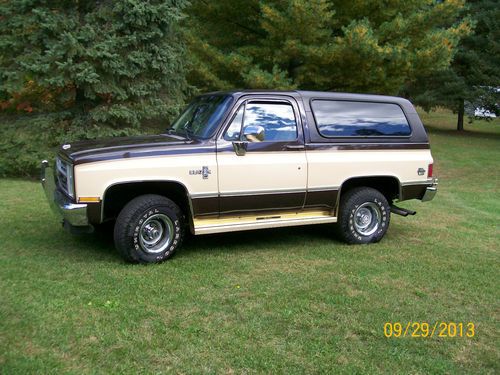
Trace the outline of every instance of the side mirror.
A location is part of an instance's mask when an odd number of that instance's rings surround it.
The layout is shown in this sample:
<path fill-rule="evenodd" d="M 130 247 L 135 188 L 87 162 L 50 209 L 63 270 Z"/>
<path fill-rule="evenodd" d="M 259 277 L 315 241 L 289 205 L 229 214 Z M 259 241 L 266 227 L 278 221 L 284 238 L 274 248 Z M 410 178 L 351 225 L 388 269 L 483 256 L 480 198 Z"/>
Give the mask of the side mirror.
<path fill-rule="evenodd" d="M 262 126 L 256 125 L 249 125 L 243 129 L 243 133 L 244 139 L 250 142 L 260 142 L 264 141 L 265 137 L 265 130 Z"/>

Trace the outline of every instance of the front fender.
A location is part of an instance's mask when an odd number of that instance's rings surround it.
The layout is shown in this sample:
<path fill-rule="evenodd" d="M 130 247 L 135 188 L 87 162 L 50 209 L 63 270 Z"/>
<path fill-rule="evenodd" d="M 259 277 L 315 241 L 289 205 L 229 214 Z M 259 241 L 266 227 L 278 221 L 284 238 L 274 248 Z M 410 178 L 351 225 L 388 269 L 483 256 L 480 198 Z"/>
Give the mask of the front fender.
<path fill-rule="evenodd" d="M 148 181 L 168 181 L 180 183 L 184 186 L 190 195 L 217 194 L 218 190 L 217 166 L 215 153 L 211 154 L 149 157 L 144 157 L 104 161 L 75 165 L 75 192 L 78 200 L 85 197 L 96 197 L 102 200 L 107 189 L 113 185 L 133 182 Z M 194 172 L 204 169 L 209 172 L 207 177 Z"/>

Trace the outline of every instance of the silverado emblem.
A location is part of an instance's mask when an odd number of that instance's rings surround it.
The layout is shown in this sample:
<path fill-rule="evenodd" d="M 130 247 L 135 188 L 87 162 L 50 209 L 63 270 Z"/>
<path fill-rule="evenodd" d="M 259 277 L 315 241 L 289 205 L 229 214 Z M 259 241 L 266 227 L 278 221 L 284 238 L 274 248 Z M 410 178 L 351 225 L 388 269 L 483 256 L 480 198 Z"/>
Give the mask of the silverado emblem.
<path fill-rule="evenodd" d="M 203 180 L 204 179 L 208 179 L 209 175 L 211 174 L 211 170 L 207 167 L 209 166 L 203 166 L 202 169 L 194 170 L 189 170 L 189 175 L 202 175 Z"/>

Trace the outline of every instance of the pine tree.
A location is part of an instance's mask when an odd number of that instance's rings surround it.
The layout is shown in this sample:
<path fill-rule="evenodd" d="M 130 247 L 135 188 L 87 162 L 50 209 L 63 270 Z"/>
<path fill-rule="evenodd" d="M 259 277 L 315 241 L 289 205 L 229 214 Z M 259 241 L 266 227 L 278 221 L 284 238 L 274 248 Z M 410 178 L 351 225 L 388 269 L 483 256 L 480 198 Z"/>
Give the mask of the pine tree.
<path fill-rule="evenodd" d="M 94 128 L 105 125 L 117 129 L 125 127 L 137 127 L 145 120 L 165 117 L 172 113 L 183 100 L 183 91 L 186 87 L 184 66 L 185 52 L 179 29 L 179 22 L 183 17 L 183 10 L 187 4 L 185 0 L 152 1 L 128 0 L 116 2 L 111 1 L 65 0 L 46 1 L 40 0 L 7 0 L 0 2 L 0 99 L 7 100 L 30 85 L 34 85 L 52 98 L 52 110 L 64 110 L 74 125 Z"/>
<path fill-rule="evenodd" d="M 443 71 L 438 71 L 428 75 L 424 75 L 407 88 L 414 100 L 425 108 L 430 109 L 438 105 L 452 109 L 457 115 L 457 130 L 464 130 L 465 102 L 469 103 L 472 112 L 476 108 L 482 108 L 500 116 L 500 76 L 498 72 L 500 64 L 500 8 L 496 0 L 476 0 L 468 2 L 468 6 L 463 12 L 472 19 L 475 31 L 460 42 L 457 53 L 450 67 Z"/>
<path fill-rule="evenodd" d="M 189 47 L 193 57 L 189 81 L 203 89 L 221 89 L 233 87 L 258 88 L 289 88 L 397 94 L 405 84 L 422 75 L 445 69 L 450 64 L 459 40 L 471 30 L 467 20 L 456 20 L 464 4 L 462 0 L 435 2 L 426 0 L 378 2 L 357 0 L 345 2 L 321 0 L 225 0 L 214 2 L 195 0 L 189 10 L 190 15 L 188 37 Z"/>

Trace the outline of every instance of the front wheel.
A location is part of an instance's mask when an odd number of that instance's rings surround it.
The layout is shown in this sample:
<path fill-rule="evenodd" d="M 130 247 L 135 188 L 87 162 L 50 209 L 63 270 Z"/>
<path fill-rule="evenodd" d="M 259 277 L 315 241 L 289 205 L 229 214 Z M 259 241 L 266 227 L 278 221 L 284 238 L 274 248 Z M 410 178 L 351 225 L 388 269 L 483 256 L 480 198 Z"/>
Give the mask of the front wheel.
<path fill-rule="evenodd" d="M 347 191 L 341 199 L 337 225 L 338 231 L 343 240 L 351 244 L 361 244 L 372 243 L 380 241 L 385 234 L 388 228 L 390 220 L 390 208 L 387 200 L 382 193 L 375 189 L 366 187 L 359 187 Z"/>
<path fill-rule="evenodd" d="M 171 200 L 159 195 L 144 195 L 131 200 L 121 211 L 116 221 L 114 229 L 114 239 L 116 247 L 127 261 L 138 263 L 155 263 L 163 261 L 171 257 L 180 245 L 183 238 L 184 219 L 180 208 Z"/>

